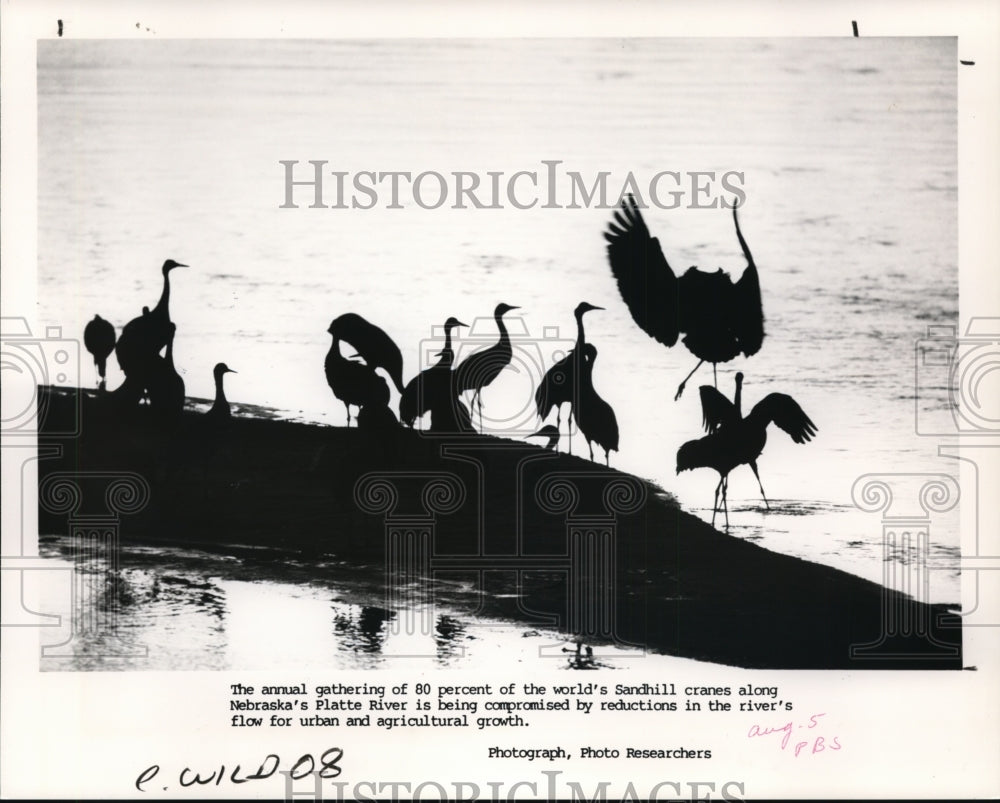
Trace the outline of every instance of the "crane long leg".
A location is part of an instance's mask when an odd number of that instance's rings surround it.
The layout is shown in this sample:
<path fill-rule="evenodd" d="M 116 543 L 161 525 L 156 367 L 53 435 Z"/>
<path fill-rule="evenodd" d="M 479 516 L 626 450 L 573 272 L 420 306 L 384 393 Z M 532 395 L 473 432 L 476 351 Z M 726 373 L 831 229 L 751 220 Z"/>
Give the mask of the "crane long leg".
<path fill-rule="evenodd" d="M 349 404 L 345 401 L 345 408 L 347 416 L 347 427 L 350 428 L 351 417 L 350 408 Z"/>
<path fill-rule="evenodd" d="M 755 461 L 750 461 L 750 466 L 754 474 L 757 479 L 762 496 L 766 506 L 767 510 L 770 510 L 770 507 L 760 479 L 757 466 Z"/>
<path fill-rule="evenodd" d="M 728 482 L 728 474 L 723 478 L 722 485 L 722 491 L 723 507 L 725 515 L 727 533 L 729 529 L 728 508 L 727 500 Z"/>
<path fill-rule="evenodd" d="M 720 475 L 720 480 L 716 487 L 713 502 L 713 508 L 712 527 L 714 527 L 715 520 L 718 507 L 718 502 L 720 490 L 722 486 L 723 479 Z"/>
<path fill-rule="evenodd" d="M 588 440 L 588 445 L 590 460 L 593 461 L 594 459 L 593 455 L 592 442 Z"/>
<path fill-rule="evenodd" d="M 675 401 L 679 399 L 681 396 L 685 387 L 686 383 L 697 370 L 703 364 L 704 360 L 700 360 L 693 370 L 688 374 L 679 386 L 677 392 L 675 396 Z"/>

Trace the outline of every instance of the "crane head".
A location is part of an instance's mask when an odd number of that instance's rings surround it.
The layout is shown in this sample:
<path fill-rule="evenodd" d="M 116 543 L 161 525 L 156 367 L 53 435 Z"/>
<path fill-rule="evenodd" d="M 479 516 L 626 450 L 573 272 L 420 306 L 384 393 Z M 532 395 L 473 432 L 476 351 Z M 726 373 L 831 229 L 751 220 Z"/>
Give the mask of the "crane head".
<path fill-rule="evenodd" d="M 604 308 L 589 303 L 584 301 L 577 306 L 574 313 L 577 318 L 579 318 L 588 311 L 597 310 L 603 310 Z"/>
<path fill-rule="evenodd" d="M 235 370 L 231 369 L 224 363 L 220 362 L 214 368 L 213 372 L 217 379 L 219 377 L 226 373 L 237 373 Z"/>
<path fill-rule="evenodd" d="M 453 317 L 449 317 L 444 325 L 446 332 L 457 327 L 468 327 L 468 325 L 464 323 Z"/>
<path fill-rule="evenodd" d="M 496 306 L 494 316 L 498 318 L 501 317 L 508 312 L 515 309 L 519 309 L 521 307 L 505 304 L 507 303 L 501 303 Z"/>
<path fill-rule="evenodd" d="M 181 263 L 179 263 L 171 259 L 169 259 L 164 262 L 162 269 L 162 273 L 165 275 L 170 271 L 175 268 L 182 267 L 188 267 L 188 265 Z"/>

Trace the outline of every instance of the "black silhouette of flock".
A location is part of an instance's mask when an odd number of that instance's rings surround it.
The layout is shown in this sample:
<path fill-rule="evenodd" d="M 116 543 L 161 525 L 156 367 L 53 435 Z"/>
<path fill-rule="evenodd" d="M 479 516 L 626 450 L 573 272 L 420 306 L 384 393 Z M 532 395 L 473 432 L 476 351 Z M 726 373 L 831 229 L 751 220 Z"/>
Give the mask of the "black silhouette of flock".
<path fill-rule="evenodd" d="M 426 416 L 432 433 L 475 433 L 474 412 L 479 409 L 479 431 L 483 431 L 483 389 L 491 385 L 512 361 L 513 347 L 503 316 L 519 307 L 500 302 L 493 314 L 499 337 L 493 345 L 476 351 L 456 365 L 452 334 L 465 324 L 451 316 L 444 323 L 445 342 L 436 362 L 404 384 L 402 351 L 385 331 L 354 312 L 335 317 L 327 329 L 333 340 L 325 361 L 325 376 L 334 395 L 360 430 L 375 432 L 414 426 Z M 737 282 L 720 269 L 710 273 L 691 267 L 679 278 L 674 274 L 656 238 L 652 237 L 633 197 L 622 203 L 605 235 L 610 266 L 621 296 L 638 327 L 665 346 L 673 347 L 679 339 L 699 361 L 679 386 L 674 400 L 680 397 L 688 380 L 705 361 L 716 367 L 742 354 L 748 358 L 760 351 L 765 333 L 758 271 L 739 226 L 736 205 L 732 206 L 736 235 L 748 265 Z M 176 422 L 185 406 L 185 387 L 173 361 L 176 327 L 169 315 L 170 271 L 187 266 L 169 259 L 162 265 L 163 287 L 159 301 L 126 324 L 117 340 L 114 326 L 96 314 L 84 330 L 84 344 L 94 357 L 102 397 L 125 408 L 146 404 L 157 421 Z M 720 498 L 728 526 L 727 488 L 729 474 L 738 466 L 749 465 L 758 481 L 765 505 L 769 507 L 756 462 L 765 447 L 767 426 L 773 422 L 797 443 L 808 442 L 818 430 L 794 399 L 782 393 L 769 393 L 744 417 L 741 408 L 743 373 L 737 373 L 733 402 L 712 386 L 700 386 L 705 437 L 683 443 L 677 454 L 677 471 L 706 467 L 719 473 L 713 509 L 713 526 Z M 597 393 L 593 376 L 599 350 L 585 337 L 584 314 L 603 308 L 584 301 L 573 310 L 578 332 L 573 348 L 547 370 L 534 394 L 536 413 L 543 423 L 556 409 L 556 425 L 546 424 L 530 437 L 546 438 L 546 449 L 558 449 L 566 404 L 568 450 L 572 451 L 572 421 L 587 442 L 591 461 L 594 442 L 602 448 L 608 466 L 610 452 L 619 450 L 619 425 L 612 407 Z M 236 373 L 221 361 L 214 367 L 215 399 L 205 421 L 223 423 L 232 415 L 222 384 L 225 373 Z M 114 392 L 106 392 L 106 362 L 113 350 L 125 379 Z M 398 415 L 390 408 L 391 392 L 382 370 L 399 394 Z"/>
<path fill-rule="evenodd" d="M 169 316 L 170 271 L 188 266 L 169 259 L 162 265 L 163 287 L 159 301 L 153 309 L 144 306 L 141 314 L 127 323 L 117 339 L 114 326 L 97 314 L 86 326 L 84 332 L 84 345 L 93 356 L 99 373 L 99 389 L 104 392 L 106 385 L 106 362 L 113 350 L 125 379 L 116 390 L 108 394 L 108 402 L 124 410 L 146 402 L 159 422 L 172 423 L 179 419 L 185 404 L 185 384 L 175 367 L 173 349 L 177 328 Z M 214 368 L 216 396 L 205 420 L 221 423 L 230 418 L 231 410 L 223 389 L 223 375 L 234 371 L 220 361 Z"/>

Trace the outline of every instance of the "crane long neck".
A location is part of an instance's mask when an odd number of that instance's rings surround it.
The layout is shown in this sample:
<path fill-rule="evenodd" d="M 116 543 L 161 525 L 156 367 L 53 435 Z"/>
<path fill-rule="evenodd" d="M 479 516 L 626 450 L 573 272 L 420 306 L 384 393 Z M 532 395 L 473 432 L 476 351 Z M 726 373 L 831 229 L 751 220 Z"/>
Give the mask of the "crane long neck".
<path fill-rule="evenodd" d="M 220 408 L 228 404 L 224 391 L 223 384 L 223 380 L 224 374 L 220 372 L 215 375 L 216 394 L 213 408 Z"/>
<path fill-rule="evenodd" d="M 576 348 L 578 352 L 582 352 L 582 348 L 585 342 L 584 326 L 583 321 L 583 314 L 581 313 L 576 314 L 577 326 L 577 335 Z"/>
<path fill-rule="evenodd" d="M 165 356 L 166 363 L 169 368 L 176 373 L 173 357 L 173 348 L 174 336 L 171 334 L 167 341 Z"/>
<path fill-rule="evenodd" d="M 446 326 L 445 331 L 446 335 L 444 347 L 438 364 L 444 366 L 450 367 L 452 364 L 454 359 L 454 355 L 451 338 L 452 328 Z"/>
<path fill-rule="evenodd" d="M 500 334 L 499 343 L 509 346 L 510 344 L 510 340 L 508 332 L 503 320 L 502 315 L 495 315 L 495 319 Z"/>
<path fill-rule="evenodd" d="M 756 267 L 751 253 L 741 231 L 738 220 L 737 211 L 738 204 L 733 206 L 734 222 L 738 240 L 749 267 L 754 268 Z"/>
<path fill-rule="evenodd" d="M 169 315 L 168 309 L 169 309 L 170 288 L 169 275 L 169 271 L 164 271 L 163 275 L 164 283 L 160 298 L 155 308 L 154 307 L 153 313 Z"/>

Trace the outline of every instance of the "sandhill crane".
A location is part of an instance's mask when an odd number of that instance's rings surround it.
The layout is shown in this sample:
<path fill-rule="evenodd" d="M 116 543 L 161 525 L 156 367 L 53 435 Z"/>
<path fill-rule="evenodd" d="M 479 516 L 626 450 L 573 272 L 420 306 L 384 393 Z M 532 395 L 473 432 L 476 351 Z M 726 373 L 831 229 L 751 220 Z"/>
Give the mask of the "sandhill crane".
<path fill-rule="evenodd" d="M 536 432 L 525 437 L 542 437 L 547 439 L 544 449 L 548 450 L 555 450 L 561 434 L 558 427 L 553 425 L 546 425 Z"/>
<path fill-rule="evenodd" d="M 688 379 L 706 361 L 716 364 L 734 359 L 741 352 L 748 357 L 758 353 L 764 336 L 762 307 L 758 271 L 739 227 L 736 204 L 733 205 L 733 215 L 738 239 L 748 266 L 737 283 L 720 269 L 711 274 L 691 267 L 678 280 L 669 265 L 657 239 L 651 236 L 634 199 L 630 196 L 627 204 L 624 200 L 605 234 L 610 265 L 621 295 L 636 323 L 649 335 L 669 348 L 675 344 L 680 333 L 684 333 L 683 343 L 699 362 L 678 388 L 675 400 L 680 397 Z"/>
<path fill-rule="evenodd" d="M 206 414 L 211 420 L 220 421 L 228 420 L 231 416 L 230 406 L 224 392 L 223 383 L 223 376 L 227 373 L 237 373 L 235 370 L 231 369 L 224 363 L 221 362 L 216 364 L 213 370 L 215 385 L 215 396 L 213 405 Z"/>
<path fill-rule="evenodd" d="M 574 314 L 577 324 L 577 337 L 575 347 L 546 372 L 535 394 L 536 411 L 543 421 L 555 406 L 557 415 L 556 430 L 561 426 L 561 406 L 566 403 L 573 404 L 575 396 L 578 391 L 578 382 L 585 338 L 584 332 L 583 315 L 588 311 L 605 309 L 582 301 L 575 309 Z M 569 435 L 569 449 L 572 453 L 572 434 L 570 430 Z"/>
<path fill-rule="evenodd" d="M 606 464 L 609 465 L 609 451 L 618 450 L 619 442 L 619 431 L 616 417 L 612 408 L 596 391 L 593 384 L 593 370 L 598 351 L 593 344 L 588 343 L 583 346 L 583 360 L 580 365 L 581 373 L 579 380 L 579 396 L 573 407 L 573 416 L 580 431 L 587 441 L 591 461 L 593 458 L 592 442 L 596 442 L 605 450 Z"/>
<path fill-rule="evenodd" d="M 84 328 L 84 344 L 88 351 L 93 355 L 95 364 L 99 375 L 99 388 L 104 390 L 106 381 L 106 361 L 114 349 L 116 341 L 116 334 L 114 326 L 99 315 L 95 315 L 93 319 Z"/>
<path fill-rule="evenodd" d="M 145 374 L 153 363 L 152 357 L 158 355 L 165 345 L 169 336 L 169 326 L 171 322 L 169 311 L 170 286 L 169 273 L 174 269 L 188 266 L 168 258 L 164 263 L 161 269 L 163 277 L 163 288 L 157 305 L 147 314 L 144 307 L 143 314 L 126 324 L 115 347 L 116 356 L 124 374 Z"/>
<path fill-rule="evenodd" d="M 328 331 L 339 339 L 349 343 L 364 361 L 373 371 L 379 367 L 385 370 L 400 393 L 404 390 L 402 381 L 403 363 L 402 355 L 397 345 L 385 331 L 356 313 L 345 313 L 334 319 Z"/>
<path fill-rule="evenodd" d="M 171 323 L 168 328 L 169 332 L 164 358 L 154 355 L 153 364 L 148 373 L 149 396 L 153 411 L 168 420 L 179 416 L 183 409 L 185 401 L 185 383 L 176 370 L 173 357 L 173 348 L 177 325 Z"/>
<path fill-rule="evenodd" d="M 480 419 L 480 431 L 483 427 L 481 392 L 483 388 L 491 384 L 506 366 L 510 363 L 513 353 L 509 334 L 503 321 L 504 314 L 519 307 L 501 303 L 495 307 L 494 317 L 499 333 L 498 343 L 474 353 L 457 367 L 456 386 L 459 393 L 469 390 L 473 390 L 472 405 L 478 404 Z"/>
<path fill-rule="evenodd" d="M 744 419 L 741 413 L 742 372 L 736 374 L 736 397 L 733 403 L 712 387 L 701 386 L 704 425 L 709 434 L 701 439 L 689 441 L 681 446 L 677 454 L 677 472 L 701 467 L 712 468 L 719 473 L 720 479 L 715 491 L 712 525 L 718 508 L 718 500 L 721 493 L 728 528 L 727 492 L 729 473 L 742 464 L 749 464 L 757 479 L 765 504 L 769 507 L 760 479 L 756 463 L 766 443 L 767 426 L 773 423 L 790 435 L 795 443 L 807 443 L 819 430 L 792 397 L 781 393 L 771 393 L 758 402 Z"/>
<path fill-rule="evenodd" d="M 449 317 L 444 325 L 445 335 L 445 346 L 439 353 L 439 360 L 432 366 L 424 370 L 407 384 L 400 398 L 400 418 L 404 424 L 412 427 L 415 420 L 429 411 L 432 416 L 432 424 L 435 415 L 445 420 L 449 419 L 449 409 L 460 403 L 453 370 L 454 354 L 451 338 L 454 328 L 468 326 L 453 317 Z M 440 421 L 437 426 L 443 425 L 445 421 Z"/>
<path fill-rule="evenodd" d="M 332 335 L 332 344 L 325 361 L 325 372 L 328 383 L 336 398 L 344 404 L 347 415 L 347 426 L 350 427 L 351 417 L 350 404 L 360 407 L 370 403 L 381 406 L 388 399 L 389 391 L 388 385 L 382 377 L 377 374 L 372 366 L 348 359 L 341 354 L 338 319 L 334 319 L 327 331 Z"/>

